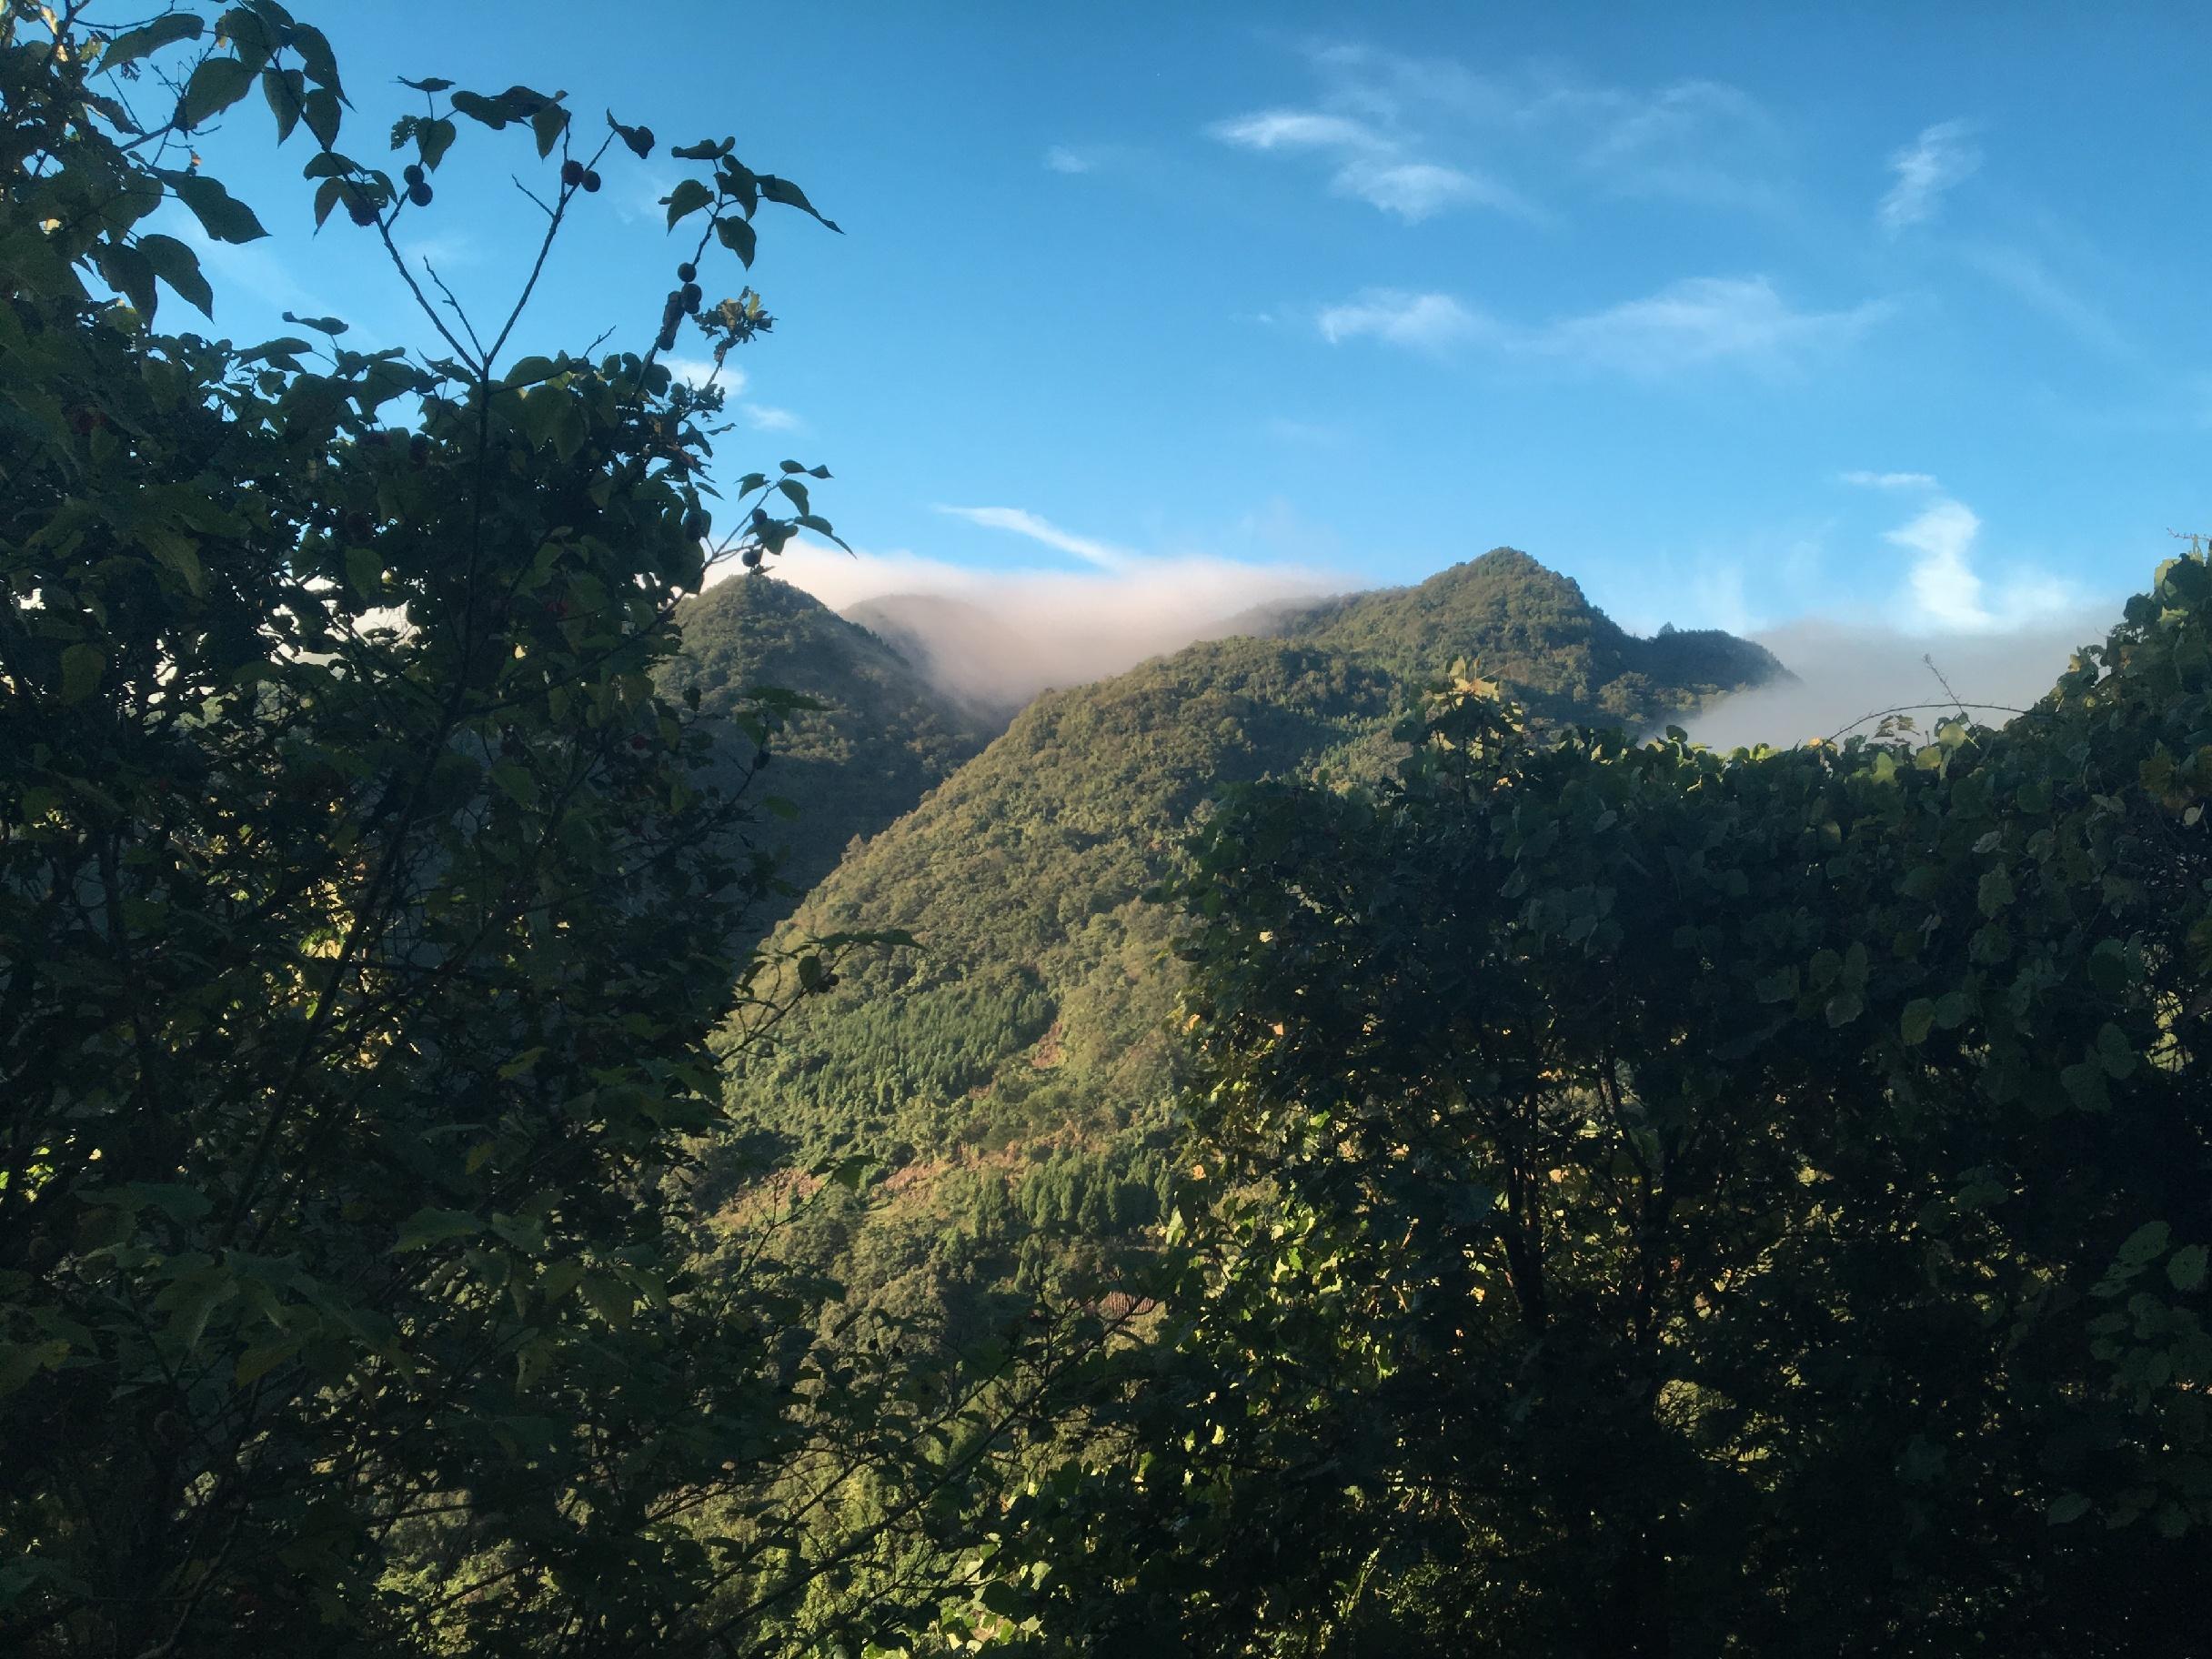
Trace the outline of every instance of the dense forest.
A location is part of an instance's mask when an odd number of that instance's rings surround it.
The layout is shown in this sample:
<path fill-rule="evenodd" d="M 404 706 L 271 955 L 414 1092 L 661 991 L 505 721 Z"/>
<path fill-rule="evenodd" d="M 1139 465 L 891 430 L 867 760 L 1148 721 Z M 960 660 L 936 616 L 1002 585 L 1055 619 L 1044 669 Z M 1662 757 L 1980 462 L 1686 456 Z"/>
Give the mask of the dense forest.
<path fill-rule="evenodd" d="M 1011 709 L 945 679 L 891 605 L 840 618 L 775 576 L 794 537 L 830 540 L 827 466 L 792 457 L 729 478 L 723 394 L 667 364 L 759 350 L 777 318 L 745 279 L 760 237 L 836 231 L 799 183 L 550 94 L 414 79 L 391 126 L 309 21 L 255 0 L 217 15 L 0 11 L 0 1652 L 45 1659 L 315 1651 L 334 1655 L 1446 1654 L 2197 1654 L 2212 1612 L 2212 563 L 2175 558 L 2033 708 L 1992 729 L 1953 709 L 1826 741 L 1714 753 L 1669 723 L 1787 669 L 1725 633 L 1628 634 L 1533 558 L 1502 548 L 1417 584 L 1255 612 L 1225 635 Z M 301 162 L 317 223 L 418 307 L 417 343 L 357 350 L 336 317 L 250 345 L 198 332 L 217 297 L 196 249 L 266 234 L 190 146 L 216 120 L 266 131 Z M 533 349 L 531 301 L 607 172 L 651 164 L 669 236 L 667 297 L 581 352 Z M 546 225 L 498 316 L 423 293 L 400 236 L 459 165 L 528 174 Z"/>
<path fill-rule="evenodd" d="M 1173 1138 L 1179 1061 L 1169 1026 L 1183 979 L 1171 951 L 1174 915 L 1151 891 L 1171 870 L 1189 831 L 1224 786 L 1275 776 L 1376 780 L 1404 753 L 1395 719 L 1436 667 L 1470 656 L 1556 722 L 1677 714 L 1785 671 L 1758 648 L 1721 634 L 1634 638 L 1589 605 L 1576 586 L 1516 550 L 1499 548 L 1411 588 L 1379 590 L 1252 618 L 1266 636 L 1212 639 L 1096 684 L 1046 694 L 908 816 L 848 856 L 800 904 L 790 933 L 898 928 L 912 931 L 921 948 L 860 962 L 731 1077 L 730 1105 L 755 1132 L 738 1168 L 771 1146 L 782 1160 L 862 1153 L 897 1177 L 888 1191 L 824 1209 L 812 1223 L 842 1281 L 911 1315 L 987 1305 L 1010 1285 L 1031 1292 L 1101 1266 L 1124 1236 L 1161 1219 L 1159 1172 Z M 1042 1222 L 1021 1195 L 1049 1171 L 1072 1186 L 1060 1208 L 1081 1222 Z M 841 708 L 865 693 L 831 693 Z"/>

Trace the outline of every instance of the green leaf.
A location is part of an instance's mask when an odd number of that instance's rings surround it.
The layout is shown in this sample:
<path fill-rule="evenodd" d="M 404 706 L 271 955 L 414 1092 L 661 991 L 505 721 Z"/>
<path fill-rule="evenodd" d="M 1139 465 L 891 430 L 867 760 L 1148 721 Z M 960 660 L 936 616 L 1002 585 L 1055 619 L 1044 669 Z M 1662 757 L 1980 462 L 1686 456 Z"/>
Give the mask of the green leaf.
<path fill-rule="evenodd" d="M 451 120 L 441 118 L 421 122 L 416 129 L 415 137 L 422 165 L 427 169 L 435 170 L 456 138 L 457 130 Z"/>
<path fill-rule="evenodd" d="M 2175 1252 L 2167 1265 L 2167 1277 L 2177 1291 L 2187 1293 L 2199 1290 L 2205 1282 L 2207 1267 L 2207 1247 L 2202 1243 L 2186 1246 Z"/>
<path fill-rule="evenodd" d="M 374 604 L 382 595 L 383 564 L 372 549 L 362 546 L 350 546 L 345 551 L 345 560 L 349 585 L 362 600 Z"/>
<path fill-rule="evenodd" d="M 2169 1224 L 2162 1220 L 2154 1220 L 2140 1226 L 2123 1241 L 2117 1252 L 2117 1261 L 2125 1266 L 2139 1269 L 2166 1252 L 2171 1235 Z"/>
<path fill-rule="evenodd" d="M 163 168 L 156 173 L 195 216 L 211 238 L 218 241 L 241 244 L 265 237 L 267 233 L 249 208 L 231 196 L 220 183 L 204 175 Z"/>
<path fill-rule="evenodd" d="M 303 1339 L 293 1337 L 246 1349 L 240 1355 L 234 1369 L 234 1382 L 240 1387 L 247 1386 L 295 1356 L 304 1345 Z"/>
<path fill-rule="evenodd" d="M 840 226 L 819 212 L 798 186 L 790 181 L 770 175 L 759 176 L 758 183 L 760 193 L 767 200 L 800 209 L 814 217 L 827 227 L 841 235 Z"/>
<path fill-rule="evenodd" d="M 242 99 L 254 85 L 254 71 L 238 57 L 215 56 L 205 59 L 192 74 L 180 104 L 178 115 L 179 125 L 187 131 L 195 129 L 216 114 Z"/>
<path fill-rule="evenodd" d="M 287 71 L 271 67 L 262 71 L 261 83 L 266 99 L 276 122 L 279 145 L 285 142 L 295 129 L 301 113 L 307 91 L 305 78 L 297 70 Z"/>
<path fill-rule="evenodd" d="M 1925 1041 L 1933 1028 L 1936 1019 L 1936 1004 L 1931 999 L 1920 998 L 1908 1002 L 1903 1010 L 1900 1021 L 1901 1035 L 1906 1044 L 1915 1046 Z"/>
<path fill-rule="evenodd" d="M 2016 892 L 2009 870 L 2000 867 L 1986 872 L 1977 885 L 1977 908 L 1984 918 L 1993 918 L 2014 900 Z"/>
<path fill-rule="evenodd" d="M 301 57 L 307 76 L 340 98 L 344 96 L 333 52 L 323 32 L 309 25 L 293 24 L 290 29 L 289 43 Z"/>
<path fill-rule="evenodd" d="M 528 771 L 515 760 L 500 760 L 490 769 L 490 778 L 495 786 L 517 805 L 527 809 L 534 806 L 538 796 L 536 782 Z"/>
<path fill-rule="evenodd" d="M 1948 1031 L 1956 1029 L 1965 1022 L 1970 1011 L 1969 1000 L 1965 992 L 1954 990 L 1936 1000 L 1936 1021 L 1939 1028 Z"/>
<path fill-rule="evenodd" d="M 65 703 L 72 704 L 82 701 L 97 689 L 106 660 L 98 648 L 85 641 L 65 647 L 60 654 L 62 679 L 60 696 Z"/>
<path fill-rule="evenodd" d="M 508 116 L 500 104 L 474 92 L 463 90 L 452 93 L 451 105 L 454 110 L 494 130 L 502 130 L 508 122 Z"/>
<path fill-rule="evenodd" d="M 55 1339 L 32 1343 L 0 1342 L 0 1398 L 20 1391 L 40 1370 L 55 1370 L 69 1356 L 70 1345 L 66 1340 Z"/>
<path fill-rule="evenodd" d="M 594 1311 L 610 1326 L 619 1330 L 628 1328 L 633 1316 L 636 1300 L 635 1293 L 628 1284 L 612 1274 L 600 1272 L 588 1272 L 581 1278 L 579 1291 Z"/>
<path fill-rule="evenodd" d="M 146 234 L 137 238 L 136 246 L 158 277 L 195 308 L 212 320 L 213 294 L 192 248 L 176 238 L 162 234 Z"/>
<path fill-rule="evenodd" d="M 710 203 L 714 196 L 706 185 L 695 178 L 686 178 L 679 183 L 665 200 L 668 209 L 667 222 L 670 229 L 682 218 Z"/>
<path fill-rule="evenodd" d="M 144 322 L 152 322 L 157 303 L 154 268 L 141 251 L 126 243 L 111 242 L 100 244 L 96 256 L 103 279 L 128 300 Z"/>
<path fill-rule="evenodd" d="M 425 1207 L 401 1223 L 394 1249 L 400 1252 L 412 1251 L 481 1233 L 484 1224 L 480 1218 L 470 1212 Z"/>
<path fill-rule="evenodd" d="M 1761 1004 L 1772 1004 L 1795 1000 L 1799 990 L 1799 970 L 1793 965 L 1771 972 L 1759 978 L 1755 983 L 1755 994 Z"/>
<path fill-rule="evenodd" d="M 2068 1493 L 2052 1500 L 2046 1509 L 2046 1521 L 2051 1525 L 2064 1525 L 2080 1518 L 2090 1507 L 2088 1497 L 2077 1493 Z"/>
<path fill-rule="evenodd" d="M 2099 1029 L 2096 1040 L 2097 1059 L 2106 1075 L 2116 1081 L 2127 1078 L 2135 1071 L 2137 1060 L 2136 1050 L 2126 1035 L 2116 1025 L 2107 1022 Z"/>
<path fill-rule="evenodd" d="M 2104 1072 L 2099 1066 L 2087 1063 L 2078 1063 L 2063 1068 L 2059 1081 L 2068 1095 L 2082 1111 L 2100 1113 L 2110 1107 L 2110 1099 Z"/>
<path fill-rule="evenodd" d="M 548 154 L 569 126 L 569 112 L 557 103 L 548 103 L 530 116 L 530 123 L 536 139 L 538 153 L 541 158 Z"/>
<path fill-rule="evenodd" d="M 312 134 L 326 149 L 334 146 L 341 129 L 342 107 L 337 94 L 326 87 L 319 87 L 307 93 L 302 103 L 302 115 Z"/>
<path fill-rule="evenodd" d="M 750 223 L 741 218 L 730 217 L 719 221 L 716 227 L 716 236 L 725 247 L 737 254 L 743 265 L 749 268 L 753 262 L 757 245 L 756 232 Z"/>
<path fill-rule="evenodd" d="M 186 39 L 196 39 L 204 33 L 204 20 L 194 14 L 172 13 L 116 35 L 97 62 L 102 71 L 120 69 L 165 46 Z"/>

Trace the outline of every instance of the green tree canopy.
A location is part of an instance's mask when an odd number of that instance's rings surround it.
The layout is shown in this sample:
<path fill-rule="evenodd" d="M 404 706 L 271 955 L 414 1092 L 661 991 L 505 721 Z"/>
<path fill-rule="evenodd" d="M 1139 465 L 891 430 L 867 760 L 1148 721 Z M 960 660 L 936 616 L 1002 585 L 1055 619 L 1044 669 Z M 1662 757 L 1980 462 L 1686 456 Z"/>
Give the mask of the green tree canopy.
<path fill-rule="evenodd" d="M 1547 747 L 1476 681 L 1436 699 L 1401 781 L 1356 792 L 1272 782 L 1238 790 L 1206 830 L 1185 896 L 1198 919 L 1191 1007 L 1200 1068 L 1181 1265 L 1159 1340 L 1135 1352 L 1095 1444 L 1006 1517 L 1000 1606 L 1056 1651 L 1259 1654 L 2193 1653 L 2212 1602 L 2198 1561 L 2212 1506 L 2206 1249 L 2212 1241 L 2212 572 L 2178 560 L 2033 712 L 1999 732 L 1947 721 L 1929 742 L 1865 741 L 1730 755 L 1584 732 Z"/>
<path fill-rule="evenodd" d="M 826 1348 L 837 1288 L 778 1268 L 754 1235 L 707 1232 L 686 1171 L 723 1116 L 711 1032 L 738 999 L 740 1044 L 784 1009 L 727 942 L 766 882 L 709 724 L 654 687 L 677 643 L 671 615 L 719 558 L 758 568 L 801 528 L 829 536 L 807 493 L 827 471 L 795 461 L 741 479 L 718 512 L 703 478 L 718 399 L 673 380 L 658 357 L 694 328 L 718 359 L 771 327 L 758 295 L 705 300 L 697 264 L 723 249 L 749 265 L 763 204 L 818 216 L 798 185 L 744 166 L 725 139 L 676 147 L 668 300 L 607 356 L 521 355 L 526 303 L 607 167 L 658 151 L 645 125 L 587 122 L 557 96 L 414 81 L 386 164 L 347 154 L 359 131 L 327 41 L 271 0 L 206 16 L 182 9 L 110 26 L 87 8 L 0 11 L 0 1648 L 13 1654 L 752 1653 L 802 1640 L 797 1608 L 864 1630 L 904 1618 L 907 1603 L 840 1591 L 892 1524 L 957 1483 L 972 1405 L 854 1342 Z M 264 235 L 255 213 L 187 158 L 192 133 L 227 110 L 263 104 L 303 161 L 327 237 L 385 261 L 422 306 L 426 350 L 354 351 L 338 318 L 297 318 L 297 335 L 246 346 L 155 326 L 217 302 L 187 245 L 159 227 L 187 213 L 218 243 Z M 427 301 L 393 235 L 428 203 L 465 131 L 541 173 L 545 237 L 505 317 L 471 319 Z M 823 985 L 846 941 L 792 941 L 800 993 Z M 744 713 L 754 748 L 773 740 L 773 705 Z"/>

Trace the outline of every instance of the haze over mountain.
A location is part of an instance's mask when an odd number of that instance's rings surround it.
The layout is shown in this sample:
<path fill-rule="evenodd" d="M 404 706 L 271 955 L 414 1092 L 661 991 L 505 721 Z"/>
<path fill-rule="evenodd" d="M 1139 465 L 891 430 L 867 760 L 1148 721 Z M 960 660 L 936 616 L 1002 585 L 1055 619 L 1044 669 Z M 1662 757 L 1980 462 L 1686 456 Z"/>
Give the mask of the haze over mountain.
<path fill-rule="evenodd" d="M 1192 820 L 1223 787 L 1274 775 L 1379 775 L 1401 753 L 1390 732 L 1424 683 L 1465 659 L 1545 722 L 1590 721 L 1647 728 L 1787 672 L 1762 648 L 1714 631 L 1634 638 L 1590 605 L 1575 582 L 1503 548 L 1419 584 L 1275 608 L 1237 621 L 1263 632 L 1202 640 L 1117 675 L 1039 696 L 974 758 L 937 771 L 958 749 L 960 693 L 990 676 L 924 688 L 920 664 L 947 665 L 949 640 L 982 654 L 1010 647 L 1005 625 L 940 604 L 860 608 L 890 639 L 784 592 L 757 601 L 710 595 L 697 615 L 724 685 L 767 675 L 735 666 L 749 641 L 811 641 L 809 689 L 839 708 L 861 702 L 837 677 L 853 671 L 939 738 L 855 802 L 826 802 L 837 826 L 876 823 L 804 897 L 787 937 L 855 929 L 910 929 L 922 948 L 851 964 L 836 991 L 811 1000 L 731 1087 L 740 1114 L 788 1159 L 857 1149 L 901 1171 L 889 1204 L 822 1213 L 817 1246 L 848 1280 L 913 1313 L 953 1306 L 1093 1261 L 1154 1215 L 1174 1064 L 1167 1021 L 1182 980 L 1170 951 L 1174 913 L 1144 895 L 1172 870 Z M 1048 1163 L 1055 1199 L 1023 1205 L 1025 1172 Z M 888 819 L 901 789 L 912 809 Z"/>

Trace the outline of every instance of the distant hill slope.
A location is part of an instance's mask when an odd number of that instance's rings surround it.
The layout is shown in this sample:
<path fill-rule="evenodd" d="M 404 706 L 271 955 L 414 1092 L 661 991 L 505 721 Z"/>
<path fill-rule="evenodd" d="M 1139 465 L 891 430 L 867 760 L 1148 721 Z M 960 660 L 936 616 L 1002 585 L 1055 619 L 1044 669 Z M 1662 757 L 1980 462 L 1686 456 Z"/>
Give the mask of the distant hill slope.
<path fill-rule="evenodd" d="M 789 825 L 765 817 L 759 827 L 769 847 L 782 856 L 782 879 L 802 893 L 828 875 L 856 837 L 872 836 L 914 807 L 928 791 L 980 750 L 1003 722 L 985 722 L 940 692 L 921 669 L 870 631 L 840 617 L 799 588 L 767 575 L 729 578 L 687 602 L 677 616 L 685 649 L 661 671 L 662 689 L 673 697 L 696 685 L 703 712 L 725 718 L 744 708 L 759 687 L 800 693 L 822 707 L 792 714 L 755 791 L 789 799 L 799 810 Z M 750 744 L 731 744 L 733 757 L 750 754 Z M 778 913 L 756 920 L 763 929 L 782 919 Z"/>
<path fill-rule="evenodd" d="M 1225 784 L 1271 775 L 1372 770 L 1394 753 L 1387 733 L 1423 684 L 1464 656 L 1546 719 L 1650 723 L 1783 671 L 1764 650 L 1720 633 L 1634 639 L 1589 605 L 1577 586 L 1519 553 L 1502 549 L 1413 587 L 1331 599 L 1262 619 L 1276 637 L 1216 638 L 1091 685 L 1045 694 L 905 817 L 854 851 L 807 897 L 792 925 L 809 930 L 899 927 L 916 933 L 923 950 L 850 967 L 839 990 L 805 1006 L 776 1047 L 730 1080 L 732 1106 L 788 1154 L 857 1146 L 900 1169 L 889 1203 L 843 1210 L 815 1244 L 853 1284 L 909 1312 L 975 1308 L 1012 1284 L 1034 1285 L 1100 1258 L 1156 1214 L 1175 1063 L 1166 1023 L 1181 980 L 1168 948 L 1176 918 L 1141 895 L 1168 870 L 1195 813 Z"/>
<path fill-rule="evenodd" d="M 1578 584 L 1516 549 L 1499 548 L 1409 588 L 1371 590 L 1275 610 L 1266 632 L 1355 653 L 1410 683 L 1433 677 L 1456 655 L 1473 655 L 1484 677 L 1509 687 L 1537 718 L 1555 723 L 1604 719 L 1640 730 L 1721 696 L 1787 673 L 1764 648 L 1717 630 L 1671 631 L 1647 640 L 1629 634 L 1587 601 Z"/>

